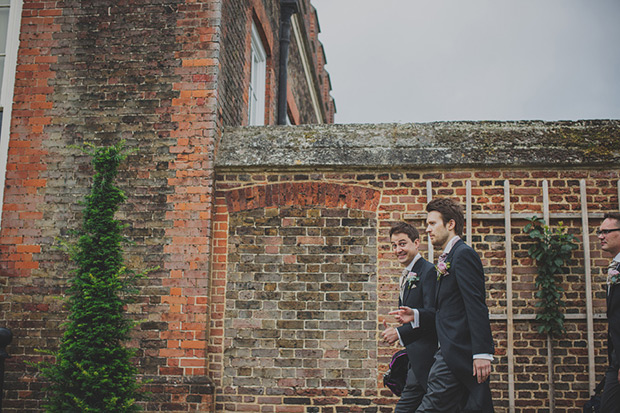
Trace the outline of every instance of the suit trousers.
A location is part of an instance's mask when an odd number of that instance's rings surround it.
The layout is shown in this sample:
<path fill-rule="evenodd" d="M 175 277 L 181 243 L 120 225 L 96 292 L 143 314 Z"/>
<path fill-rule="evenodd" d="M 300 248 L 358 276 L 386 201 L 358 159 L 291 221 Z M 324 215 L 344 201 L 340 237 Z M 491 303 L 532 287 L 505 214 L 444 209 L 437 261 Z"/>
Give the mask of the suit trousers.
<path fill-rule="evenodd" d="M 600 411 L 603 413 L 620 413 L 620 384 L 618 381 L 618 373 L 620 365 L 614 353 L 612 353 L 612 358 L 611 363 L 605 375 L 605 383 L 601 401 L 601 406 Z"/>
<path fill-rule="evenodd" d="M 435 354 L 435 361 L 430 370 L 428 380 L 427 392 L 416 412 L 435 413 L 444 413 L 459 412 L 464 405 L 468 394 L 467 387 L 457 379 L 447 365 L 443 356 L 440 347 Z"/>
<path fill-rule="evenodd" d="M 420 404 L 425 393 L 425 390 L 421 384 L 417 379 L 410 365 L 408 371 L 406 383 L 400 398 L 393 413 L 414 413 Z"/>

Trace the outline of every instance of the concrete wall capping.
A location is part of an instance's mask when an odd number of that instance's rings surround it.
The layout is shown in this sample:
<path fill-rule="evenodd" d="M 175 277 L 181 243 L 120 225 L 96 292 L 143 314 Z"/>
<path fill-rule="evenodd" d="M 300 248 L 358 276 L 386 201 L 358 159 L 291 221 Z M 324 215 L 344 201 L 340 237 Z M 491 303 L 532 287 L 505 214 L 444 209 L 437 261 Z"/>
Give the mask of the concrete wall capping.
<path fill-rule="evenodd" d="M 359 124 L 244 127 L 225 128 L 216 162 L 219 169 L 258 167 L 286 168 L 291 167 L 323 167 L 327 168 L 350 167 L 379 168 L 398 166 L 432 167 L 475 166 L 599 166 L 615 164 L 620 160 L 620 120 L 585 120 L 581 121 L 467 121 L 397 124 Z"/>

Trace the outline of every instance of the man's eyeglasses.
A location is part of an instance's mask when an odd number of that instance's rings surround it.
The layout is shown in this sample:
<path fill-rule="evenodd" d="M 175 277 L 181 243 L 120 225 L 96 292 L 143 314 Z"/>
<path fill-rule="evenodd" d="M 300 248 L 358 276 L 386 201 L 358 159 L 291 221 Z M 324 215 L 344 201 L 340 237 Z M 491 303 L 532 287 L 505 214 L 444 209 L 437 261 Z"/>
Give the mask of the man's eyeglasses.
<path fill-rule="evenodd" d="M 619 231 L 620 231 L 620 228 L 616 228 L 612 229 L 607 229 L 597 230 L 596 232 L 597 236 L 604 235 L 606 235 L 610 233 L 610 232 Z"/>

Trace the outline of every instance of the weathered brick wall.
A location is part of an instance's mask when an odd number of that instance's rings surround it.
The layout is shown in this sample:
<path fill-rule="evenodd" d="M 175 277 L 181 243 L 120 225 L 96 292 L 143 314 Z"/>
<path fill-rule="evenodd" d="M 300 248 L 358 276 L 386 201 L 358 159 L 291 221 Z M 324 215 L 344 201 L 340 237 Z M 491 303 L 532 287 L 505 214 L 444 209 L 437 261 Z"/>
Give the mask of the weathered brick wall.
<path fill-rule="evenodd" d="M 225 366 L 224 387 L 279 387 L 364 387 L 376 367 L 367 353 L 376 346 L 371 326 L 376 318 L 374 306 L 364 306 L 364 302 L 371 301 L 376 271 L 374 263 L 375 223 L 373 214 L 354 210 L 304 209 L 286 208 L 254 209 L 232 215 L 230 222 L 228 261 L 231 265 L 227 276 L 226 343 L 230 355 Z"/>
<path fill-rule="evenodd" d="M 608 257 L 603 256 L 594 232 L 604 211 L 618 209 L 618 154 L 612 149 L 618 140 L 618 126 L 616 121 L 584 123 L 448 123 L 421 125 L 336 125 L 328 127 L 286 128 L 244 128 L 226 131 L 218 155 L 212 300 L 214 304 L 210 338 L 209 371 L 216 384 L 218 411 L 359 412 L 391 412 L 396 401 L 380 382 L 394 348 L 378 342 L 383 320 L 395 322 L 386 314 L 396 306 L 400 268 L 390 249 L 388 231 L 393 221 L 407 220 L 423 231 L 429 181 L 433 197 L 449 196 L 466 205 L 467 186 L 471 184 L 472 244 L 483 260 L 487 282 L 487 297 L 496 349 L 492 386 L 497 411 L 508 411 L 508 367 L 505 226 L 496 216 L 504 210 L 504 183 L 509 181 L 511 211 L 520 216 L 512 219 L 511 231 L 514 331 L 514 393 L 516 411 L 531 412 L 549 408 L 546 336 L 539 334 L 535 320 L 535 264 L 526 253 L 531 243 L 523 231 L 526 217 L 543 214 L 543 181 L 548 182 L 551 213 L 569 214 L 562 218 L 552 217 L 554 226 L 560 218 L 571 232 L 581 237 L 581 220 L 573 215 L 581 212 L 580 180 L 585 180 L 593 290 L 595 379 L 601 379 L 606 365 L 604 281 Z M 584 250 L 582 243 L 560 279 L 566 292 L 566 334 L 553 342 L 556 412 L 578 412 L 589 397 L 588 352 Z M 355 319 L 338 325 L 336 330 L 307 322 L 307 307 L 349 304 L 344 297 L 361 289 L 366 293 L 358 317 L 371 324 L 371 340 L 362 326 L 358 366 L 377 366 L 371 377 L 349 383 L 307 380 L 308 368 L 320 369 L 334 360 L 348 361 L 349 347 L 330 348 L 332 334 L 344 341 L 361 323 Z M 322 283 L 321 267 L 333 258 L 324 253 L 328 248 L 348 246 L 347 238 L 338 240 L 324 232 L 331 228 L 326 218 L 319 229 L 307 223 L 328 216 L 342 216 L 341 229 L 364 245 L 358 256 L 342 255 L 341 259 L 368 260 L 367 281 L 361 284 Z M 299 329 L 295 342 L 304 358 L 292 366 L 282 366 L 286 361 L 256 356 L 262 352 L 275 356 L 289 355 L 289 321 Z M 291 289 L 313 288 L 314 299 L 290 310 L 285 296 Z M 351 213 L 373 220 L 376 242 L 372 242 L 361 222 L 343 223 Z M 311 229 L 314 256 L 304 243 Z M 287 266 L 295 272 L 272 271 Z M 428 256 L 425 236 L 422 254 Z M 294 368 L 297 381 L 290 380 Z M 368 321 L 374 310 L 377 319 Z M 304 339 L 311 332 L 313 340 Z M 347 371 L 356 379 L 354 370 Z"/>
<path fill-rule="evenodd" d="M 550 192 L 565 192 L 554 197 L 556 208 L 579 209 L 574 193 L 579 190 L 579 179 L 586 179 L 591 197 L 590 213 L 617 208 L 617 183 L 620 171 L 585 171 L 534 169 L 526 171 L 504 168 L 487 171 L 464 170 L 449 172 L 436 170 L 402 173 L 397 171 L 341 173 L 228 173 L 218 176 L 218 214 L 215 222 L 228 230 L 216 233 L 215 241 L 223 246 L 216 258 L 220 288 L 212 289 L 213 301 L 222 305 L 214 313 L 211 338 L 210 371 L 218 387 L 218 407 L 223 411 L 259 411 L 279 406 L 289 412 L 391 411 L 396 400 L 381 384 L 381 376 L 394 349 L 377 341 L 382 321 L 395 322 L 386 314 L 397 306 L 397 284 L 401 269 L 391 253 L 388 233 L 391 222 L 406 219 L 424 232 L 423 220 L 417 217 L 427 202 L 426 190 L 427 180 L 432 182 L 434 196 L 450 196 L 465 204 L 465 180 L 471 180 L 476 210 L 493 211 L 503 208 L 503 182 L 508 179 L 514 187 L 511 196 L 514 211 L 541 215 L 542 179 L 549 179 L 557 186 Z M 567 333 L 554 343 L 556 411 L 579 411 L 582 403 L 589 398 L 583 251 L 578 250 L 561 280 L 565 291 L 566 313 L 578 318 L 566 320 Z M 537 324 L 531 319 L 515 320 L 515 386 L 517 411 L 535 411 L 548 406 L 546 337 L 536 332 Z M 506 277 L 503 221 L 475 219 L 473 229 L 473 245 L 482 258 L 487 278 L 487 302 L 493 317 L 506 313 Z M 523 232 L 524 220 L 513 220 L 511 235 L 513 243 L 513 302 L 515 316 L 535 313 L 535 265 L 525 252 L 531 244 Z M 498 411 L 507 411 L 506 318 L 494 317 L 492 326 L 497 350 L 492 385 Z M 600 220 L 591 222 L 592 255 L 594 262 L 593 276 L 596 314 L 604 314 L 604 263 L 593 233 Z M 595 346 L 597 379 L 601 379 L 606 362 L 604 337 L 605 319 L 595 320 Z M 367 213 L 357 205 L 344 202 L 347 193 L 360 200 L 380 193 L 380 203 Z M 576 220 L 563 220 L 572 232 L 578 233 L 581 223 Z M 346 262 L 357 263 L 353 273 Z M 350 368 L 352 360 L 358 367 Z"/>
<path fill-rule="evenodd" d="M 220 16 L 219 2 L 134 0 L 128 2 L 88 1 L 42 2 L 25 0 L 18 62 L 2 224 L 1 245 L 3 320 L 16 336 L 9 349 L 13 357 L 7 361 L 4 411 L 39 411 L 43 403 L 42 380 L 26 362 L 42 359 L 35 349 L 56 350 L 62 331 L 60 324 L 67 318 L 61 301 L 72 266 L 64 253 L 56 249 L 57 237 L 69 239 L 70 232 L 81 224 L 81 207 L 77 204 L 87 193 L 92 173 L 87 158 L 68 145 L 86 142 L 98 144 L 126 140 L 128 149 L 137 149 L 123 165 L 118 182 L 129 198 L 118 216 L 129 225 L 126 236 L 135 243 L 125 247 L 128 266 L 139 270 L 158 266 L 141 285 L 137 301 L 128 308 L 135 319 L 142 321 L 130 344 L 138 349 L 137 363 L 144 378 L 152 381 L 146 388 L 156 394 L 144 407 L 151 411 L 211 410 L 213 388 L 205 373 L 206 327 L 208 320 L 208 284 L 214 148 L 218 130 L 216 122 L 216 89 Z"/>

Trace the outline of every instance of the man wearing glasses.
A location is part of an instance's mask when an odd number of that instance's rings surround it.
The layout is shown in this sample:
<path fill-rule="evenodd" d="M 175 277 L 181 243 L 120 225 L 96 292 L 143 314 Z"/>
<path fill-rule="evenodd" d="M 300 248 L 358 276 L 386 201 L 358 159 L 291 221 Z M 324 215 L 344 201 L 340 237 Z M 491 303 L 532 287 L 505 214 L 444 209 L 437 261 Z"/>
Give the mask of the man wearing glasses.
<path fill-rule="evenodd" d="M 608 349 L 609 367 L 605 376 L 605 384 L 601 404 L 601 412 L 611 413 L 620 411 L 620 296 L 620 212 L 613 212 L 604 214 L 604 219 L 597 234 L 600 241 L 602 250 L 612 255 L 613 259 L 607 270 L 607 308 L 608 330 Z"/>

